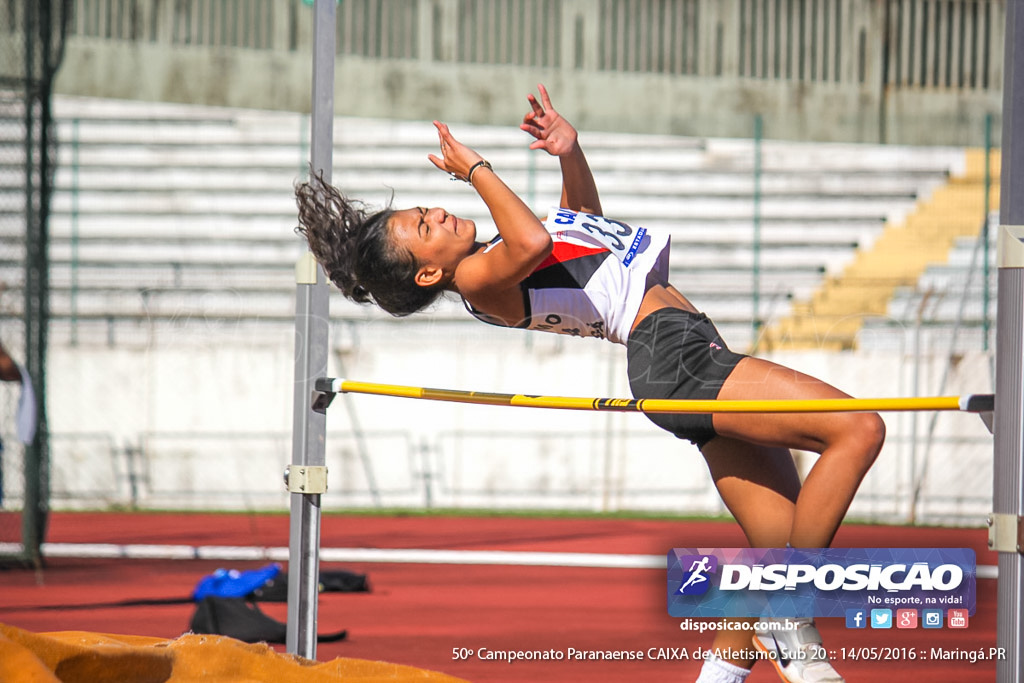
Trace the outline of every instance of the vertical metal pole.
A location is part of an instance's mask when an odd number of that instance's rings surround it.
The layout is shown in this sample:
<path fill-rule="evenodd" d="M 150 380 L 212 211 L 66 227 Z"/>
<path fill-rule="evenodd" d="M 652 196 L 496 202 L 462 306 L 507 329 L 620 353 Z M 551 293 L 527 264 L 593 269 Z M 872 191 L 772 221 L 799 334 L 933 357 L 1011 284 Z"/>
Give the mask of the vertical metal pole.
<path fill-rule="evenodd" d="M 753 283 L 752 301 L 753 309 L 752 332 L 753 336 L 752 345 L 757 345 L 762 324 L 760 313 L 761 250 L 761 168 L 762 162 L 761 155 L 763 120 L 761 114 L 756 114 L 754 120 L 754 155 L 753 178 L 753 239 L 752 244 L 753 256 L 752 273 Z"/>
<path fill-rule="evenodd" d="M 983 250 L 983 307 L 982 320 L 983 340 L 982 349 L 987 352 L 989 348 L 991 327 L 990 318 L 990 282 L 991 278 L 990 255 L 990 237 L 989 222 L 991 187 L 991 142 L 992 114 L 988 113 L 985 117 L 984 134 L 984 143 L 985 147 L 984 160 L 985 165 L 984 172 L 984 211 L 981 235 Z"/>
<path fill-rule="evenodd" d="M 52 133 L 52 113 L 50 107 L 52 92 L 51 52 L 54 9 L 49 3 L 25 3 L 23 7 L 24 54 L 25 196 L 25 364 L 36 388 L 37 420 L 35 437 L 25 450 L 25 487 L 22 521 L 23 546 L 26 559 L 37 566 L 41 566 L 40 548 L 46 534 L 49 500 L 49 454 L 46 412 L 46 357 L 49 311 L 48 232 L 50 169 L 48 142 Z"/>
<path fill-rule="evenodd" d="M 1024 194 L 1017 191 L 1024 182 L 1024 8 L 1020 2 L 1006 2 L 1006 20 L 1003 101 L 1000 222 L 998 249 L 997 353 L 993 504 L 994 513 L 1019 521 L 1024 509 L 1022 497 L 1022 466 L 1024 462 L 1024 313 Z M 1024 584 L 1024 571 L 1019 550 L 1011 545 L 999 551 L 998 570 L 997 645 L 1005 649 L 1007 658 L 997 661 L 997 679 L 999 683 L 1024 681 L 1024 653 L 1021 648 Z"/>
<path fill-rule="evenodd" d="M 297 266 L 296 338 L 293 439 L 293 469 L 297 466 L 322 467 L 325 463 L 325 415 L 311 410 L 315 379 L 327 375 L 329 312 L 328 286 L 322 269 L 313 263 L 311 254 L 307 253 Z M 316 656 L 317 607 L 319 577 L 320 513 L 320 494 L 292 492 L 291 499 L 288 610 L 286 645 L 288 652 L 312 659 Z M 311 139 L 311 172 L 322 173 L 325 182 L 331 182 L 332 173 L 335 45 L 336 37 L 336 0 L 316 0 L 314 7 Z"/>
<path fill-rule="evenodd" d="M 79 256 L 79 129 L 80 119 L 76 117 L 72 119 L 71 162 L 71 217 L 71 258 L 70 271 L 71 281 L 70 285 L 71 345 L 76 347 L 78 342 L 77 333 L 78 274 Z"/>
<path fill-rule="evenodd" d="M 46 323 L 40 319 L 40 265 L 45 256 L 41 242 L 42 236 L 36 212 L 36 192 L 40 191 L 34 183 L 37 171 L 34 164 L 37 141 L 35 137 L 36 126 L 41 124 L 36 117 L 37 88 L 34 56 L 38 31 L 36 23 L 36 7 L 28 2 L 24 8 L 24 66 L 25 186 L 25 246 L 26 254 L 24 295 L 25 317 L 25 347 L 26 365 L 30 375 L 39 381 L 37 362 L 38 333 Z M 25 482 L 22 523 L 23 547 L 27 557 L 37 567 L 41 564 L 40 547 L 42 536 L 40 529 L 41 488 L 40 484 L 43 473 L 42 452 L 38 447 L 41 439 L 38 433 L 34 442 L 26 447 L 24 468 Z"/>

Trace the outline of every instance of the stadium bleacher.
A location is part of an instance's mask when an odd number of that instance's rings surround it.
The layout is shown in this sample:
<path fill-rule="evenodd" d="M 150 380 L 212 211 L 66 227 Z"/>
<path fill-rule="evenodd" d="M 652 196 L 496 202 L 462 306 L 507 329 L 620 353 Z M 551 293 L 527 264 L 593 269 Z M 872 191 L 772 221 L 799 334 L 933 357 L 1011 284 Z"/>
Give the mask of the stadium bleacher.
<path fill-rule="evenodd" d="M 71 329 L 96 321 L 106 339 L 111 322 L 158 321 L 188 315 L 287 324 L 293 312 L 293 265 L 303 247 L 292 231 L 296 219 L 291 186 L 306 173 L 308 122 L 299 114 L 62 97 L 55 102 L 60 151 L 51 221 L 52 310 L 57 342 Z M 606 214 L 673 233 L 672 277 L 696 304 L 708 311 L 737 348 L 751 345 L 754 290 L 761 301 L 757 316 L 766 324 L 791 312 L 793 300 L 807 299 L 827 275 L 839 272 L 859 248 L 874 242 L 887 220 L 899 219 L 963 165 L 962 149 L 762 142 L 757 173 L 752 140 L 700 139 L 584 132 L 582 139 L 601 191 Z M 440 205 L 477 221 L 482 237 L 495 232 L 483 205 L 471 191 L 432 169 L 425 156 L 434 150 L 435 133 L 430 123 L 338 118 L 336 124 L 333 181 L 350 195 L 378 205 Z M 524 135 L 518 129 L 455 125 L 456 134 L 491 160 L 504 178 L 541 215 L 557 201 L 560 184 L 556 160 L 528 151 Z M 381 314 L 343 301 L 334 293 L 332 317 L 361 320 Z M 429 313 L 444 319 L 463 317 L 458 303 L 450 302 Z M 6 310 L 17 311 L 17 290 L 7 290 Z M 0 277 L 17 259 L 0 260 Z M 754 246 L 755 212 L 761 242 Z"/>
<path fill-rule="evenodd" d="M 60 148 L 50 226 L 51 358 L 83 395 L 54 403 L 53 495 L 65 506 L 95 500 L 156 506 L 209 504 L 203 492 L 211 458 L 238 476 L 224 446 L 247 433 L 259 445 L 233 452 L 248 472 L 259 463 L 268 473 L 259 486 L 246 479 L 223 505 L 231 507 L 253 500 L 279 501 L 277 468 L 288 441 L 289 374 L 294 332 L 294 263 L 305 247 L 294 234 L 293 183 L 306 175 L 308 125 L 301 115 L 62 97 L 55 104 Z M 793 311 L 880 239 L 886 226 L 907 220 L 919 204 L 965 171 L 964 149 L 762 142 L 758 174 L 752 140 L 699 139 L 584 132 L 582 141 L 595 170 L 606 214 L 673 234 L 672 280 L 717 322 L 726 339 L 740 351 L 752 346 L 755 290 L 764 330 Z M 359 439 L 371 439 L 381 494 L 391 503 L 413 504 L 440 497 L 450 504 L 540 505 L 654 507 L 708 511 L 719 505 L 699 459 L 679 459 L 672 448 L 650 447 L 658 435 L 616 424 L 600 447 L 560 437 L 557 459 L 545 461 L 555 444 L 548 435 L 563 419 L 531 414 L 529 433 L 499 437 L 446 412 L 443 420 L 422 410 L 403 427 L 407 445 L 382 440 L 396 427 L 386 414 L 360 413 L 358 438 L 346 432 L 345 412 L 335 412 L 329 457 L 333 468 L 346 471 L 342 502 L 365 501 L 374 488 Z M 551 335 L 516 336 L 475 324 L 456 301 L 447 301 L 409 323 L 381 325 L 391 318 L 371 307 L 358 307 L 332 291 L 331 363 L 351 362 L 361 375 L 404 379 L 403 373 L 434 387 L 453 382 L 472 388 L 619 392 L 620 360 L 609 345 L 577 345 Z M 425 157 L 435 149 L 431 123 L 338 118 L 336 128 L 334 184 L 372 204 L 439 205 L 478 221 L 482 238 L 494 233 L 483 205 L 469 188 L 432 169 Z M 557 202 L 560 183 L 557 161 L 528 151 L 524 134 L 515 129 L 455 125 L 456 134 L 482 152 L 540 215 Z M 853 514 L 889 518 L 904 514 L 893 502 L 894 489 L 911 482 L 902 456 L 888 459 L 866 483 Z M 15 319 L 25 301 L 14 276 L 24 259 L 21 235 L 0 235 L 0 314 Z M 972 514 L 985 498 L 973 489 L 952 504 L 929 490 L 936 517 Z M 806 355 L 809 372 L 849 369 L 834 382 L 856 393 L 859 358 L 840 363 Z M 259 388 L 255 399 L 228 412 L 218 405 L 223 381 Z M 623 459 L 615 479 L 595 481 L 595 457 L 641 451 L 645 458 Z M 542 483 L 507 462 L 520 462 L 525 451 L 544 461 Z M 457 458 L 480 440 L 494 456 L 485 463 Z M 459 343 L 419 366 L 427 348 L 456 338 Z M 902 449 L 904 424 L 892 424 L 893 449 Z M 877 338 L 869 320 L 859 342 L 870 348 Z M 94 411 L 118 415 L 115 425 L 97 420 Z M 892 373 L 903 372 L 904 360 L 892 359 Z M 527 375 L 526 357 L 538 367 Z M 752 244 L 756 222 L 761 245 Z"/>
<path fill-rule="evenodd" d="M 891 350 L 905 345 L 908 333 L 923 335 L 925 347 L 954 352 L 970 349 L 994 348 L 994 341 L 997 301 L 997 215 L 992 213 L 989 220 L 988 270 L 987 280 L 984 266 L 985 250 L 979 236 L 956 238 L 945 263 L 931 263 L 913 284 L 896 288 L 884 316 L 867 317 L 858 336 L 858 348 L 866 350 Z M 986 287 L 988 291 L 988 310 L 984 309 Z M 950 347 L 954 333 L 956 338 L 954 346 Z"/>

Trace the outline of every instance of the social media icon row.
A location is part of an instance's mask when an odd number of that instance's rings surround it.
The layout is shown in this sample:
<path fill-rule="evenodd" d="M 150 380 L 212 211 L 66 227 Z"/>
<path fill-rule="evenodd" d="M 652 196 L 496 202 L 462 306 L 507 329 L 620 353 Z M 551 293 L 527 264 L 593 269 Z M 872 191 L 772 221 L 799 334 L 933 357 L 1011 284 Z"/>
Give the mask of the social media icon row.
<path fill-rule="evenodd" d="M 888 609 L 847 609 L 846 614 L 846 628 L 864 628 L 887 629 L 896 628 L 901 629 L 928 628 L 941 628 L 946 627 L 956 629 L 967 628 L 969 620 L 968 609 L 949 609 L 944 618 L 943 609 L 925 609 L 920 611 L 920 624 L 918 609 L 899 609 L 895 611 Z"/>

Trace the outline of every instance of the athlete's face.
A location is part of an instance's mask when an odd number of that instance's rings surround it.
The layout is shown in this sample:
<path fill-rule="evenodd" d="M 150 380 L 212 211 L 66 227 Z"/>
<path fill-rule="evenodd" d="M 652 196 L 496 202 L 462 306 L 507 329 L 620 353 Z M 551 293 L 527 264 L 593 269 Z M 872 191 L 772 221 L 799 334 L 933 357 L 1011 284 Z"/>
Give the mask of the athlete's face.
<path fill-rule="evenodd" d="M 390 220 L 392 238 L 397 246 L 407 248 L 414 256 L 419 267 L 417 283 L 424 286 L 450 281 L 459 263 L 474 250 L 476 227 L 474 221 L 457 217 L 440 208 L 417 208 L 395 211 Z"/>

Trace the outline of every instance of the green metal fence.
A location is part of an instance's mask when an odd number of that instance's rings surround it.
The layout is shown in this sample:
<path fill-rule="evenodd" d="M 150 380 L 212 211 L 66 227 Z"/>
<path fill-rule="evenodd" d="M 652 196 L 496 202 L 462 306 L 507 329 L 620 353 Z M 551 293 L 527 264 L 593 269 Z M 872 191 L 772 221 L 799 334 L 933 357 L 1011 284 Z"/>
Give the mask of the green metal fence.
<path fill-rule="evenodd" d="M 0 434 L 6 447 L 0 461 L 4 499 L 0 505 L 0 542 L 4 542 L 4 556 L 34 562 L 39 561 L 39 548 L 45 533 L 48 504 L 48 435 L 46 425 L 46 362 L 48 305 L 47 227 L 55 148 L 52 141 L 51 108 L 52 80 L 61 57 L 68 4 L 65 0 L 6 0 L 0 4 L 0 150 L 0 246 L 2 258 L 0 306 L 9 317 L 0 332 L 3 342 L 27 369 L 34 386 L 37 405 L 38 424 L 32 443 L 19 444 L 14 430 L 15 402 L 21 391 L 7 386 L 0 393 Z"/>
<path fill-rule="evenodd" d="M 883 70 L 878 84 L 895 88 L 919 87 L 981 89 L 1001 88 L 1001 53 L 1005 0 L 599 0 L 588 4 L 568 0 L 344 0 L 338 9 L 338 53 L 368 57 L 547 67 L 594 68 L 599 70 L 749 78 L 805 82 L 866 83 L 872 64 L 880 63 Z M 298 50 L 308 9 L 301 0 L 70 0 L 74 7 L 70 31 L 73 36 L 139 42 L 288 51 Z"/>

